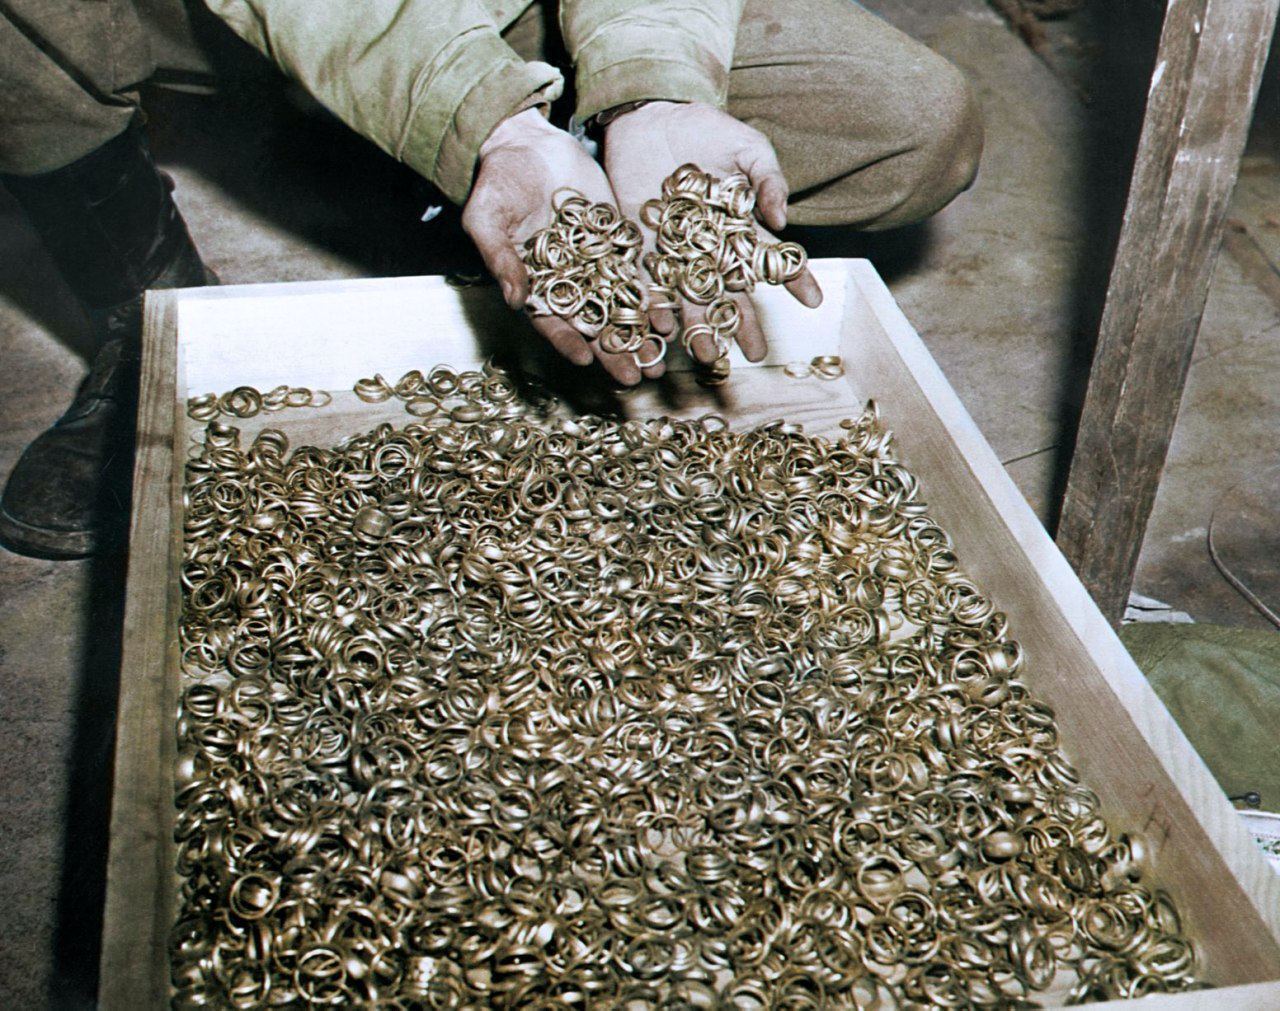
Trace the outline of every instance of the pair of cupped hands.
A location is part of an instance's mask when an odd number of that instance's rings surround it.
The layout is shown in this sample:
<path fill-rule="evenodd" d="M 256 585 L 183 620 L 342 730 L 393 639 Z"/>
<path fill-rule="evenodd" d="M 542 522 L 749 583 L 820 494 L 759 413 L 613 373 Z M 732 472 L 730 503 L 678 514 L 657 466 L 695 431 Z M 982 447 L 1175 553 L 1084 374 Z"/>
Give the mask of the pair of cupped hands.
<path fill-rule="evenodd" d="M 552 194 L 564 186 L 580 191 L 589 201 L 613 204 L 624 215 L 639 222 L 641 205 L 661 194 L 662 181 L 678 167 L 689 162 L 717 177 L 746 174 L 757 196 L 757 228 L 765 242 L 786 225 L 788 189 L 771 142 L 761 132 L 708 104 L 654 101 L 621 114 L 605 127 L 602 167 L 570 134 L 554 126 L 536 109 L 525 110 L 501 122 L 482 147 L 475 183 L 461 220 L 512 309 L 524 309 L 530 294 L 530 281 L 519 251 L 527 239 L 553 221 Z M 605 353 L 572 318 L 538 314 L 531 319 L 534 326 L 567 360 L 585 366 L 596 360 L 617 381 L 628 386 L 666 371 L 662 361 L 641 370 L 632 355 Z M 744 355 L 751 362 L 763 359 L 767 345 L 756 314 L 745 292 L 734 296 L 743 319 L 736 339 Z M 804 306 L 817 307 L 823 295 L 808 269 L 785 286 Z M 655 309 L 649 313 L 653 330 L 669 339 L 676 331 L 677 317 L 670 309 Z M 703 321 L 706 307 L 682 301 L 679 321 L 686 327 Z M 655 234 L 643 225 L 646 252 L 655 249 Z"/>

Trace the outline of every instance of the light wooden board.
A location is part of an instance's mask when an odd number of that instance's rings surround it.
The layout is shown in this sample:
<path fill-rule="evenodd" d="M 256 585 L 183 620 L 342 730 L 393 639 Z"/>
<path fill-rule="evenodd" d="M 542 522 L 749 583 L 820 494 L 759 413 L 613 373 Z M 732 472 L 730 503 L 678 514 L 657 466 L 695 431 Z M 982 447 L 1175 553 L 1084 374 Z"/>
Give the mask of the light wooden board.
<path fill-rule="evenodd" d="M 719 413 L 742 428 L 783 417 L 827 434 L 874 395 L 937 520 L 954 536 L 961 563 L 1005 612 L 1028 655 L 1027 683 L 1056 708 L 1066 750 L 1104 801 L 1107 816 L 1118 829 L 1143 833 L 1153 850 L 1153 877 L 1174 893 L 1201 948 L 1208 977 L 1222 985 L 1280 979 L 1280 885 L 1204 766 L 1163 708 L 1015 487 L 870 265 L 863 261 L 818 261 L 814 270 L 827 295 L 823 310 L 805 311 L 779 290 L 757 295 L 777 361 L 840 352 L 848 373 L 843 381 L 791 380 L 778 368 L 737 368 L 728 384 L 714 391 L 700 389 L 684 373 L 620 397 L 568 366 L 548 378 L 580 406 L 640 416 Z M 355 379 L 379 371 L 393 379 L 408 368 L 475 364 L 492 345 L 470 329 L 477 326 L 518 332 L 492 289 L 457 291 L 432 278 L 163 293 L 149 301 L 145 399 L 142 411 L 107 915 L 104 933 L 102 1007 L 121 1011 L 163 1006 L 167 983 L 166 935 L 173 912 L 172 803 L 173 719 L 176 702 L 176 562 L 180 489 L 171 465 L 196 427 L 174 405 L 188 394 L 286 382 L 335 390 L 329 409 L 286 411 L 239 423 L 247 439 L 263 427 L 283 428 L 293 441 L 326 444 L 389 419 L 409 420 L 397 404 L 365 405 L 348 392 Z M 1169 1004 L 1171 1011 L 1208 1005 Z"/>
<path fill-rule="evenodd" d="M 522 359 L 542 356 L 545 344 L 524 319 L 508 311 L 493 287 L 451 289 L 440 276 L 370 280 L 214 287 L 183 292 L 178 308 L 178 327 L 183 336 L 186 376 L 191 393 L 222 391 L 244 384 L 269 388 L 284 383 L 327 389 L 349 387 L 352 378 L 374 368 L 390 376 L 444 361 L 458 368 L 473 367 L 493 354 L 511 353 Z M 734 369 L 779 365 L 833 352 L 844 308 L 845 285 L 840 261 L 817 261 L 812 268 L 826 296 L 820 308 L 811 311 L 777 289 L 762 287 L 756 300 L 763 326 L 771 336 L 769 354 L 761 363 L 749 363 L 735 346 L 729 356 Z M 689 368 L 686 358 L 673 348 L 671 365 L 677 370 Z"/>
<path fill-rule="evenodd" d="M 147 298 L 130 541 L 127 595 L 115 748 L 115 765 L 99 990 L 100 1007 L 124 1010 L 168 1007 L 168 937 L 174 906 L 173 784 L 176 755 L 175 723 L 178 693 L 178 586 L 175 576 L 181 556 L 181 482 L 173 463 L 182 453 L 176 380 L 176 302 L 173 297 Z"/>

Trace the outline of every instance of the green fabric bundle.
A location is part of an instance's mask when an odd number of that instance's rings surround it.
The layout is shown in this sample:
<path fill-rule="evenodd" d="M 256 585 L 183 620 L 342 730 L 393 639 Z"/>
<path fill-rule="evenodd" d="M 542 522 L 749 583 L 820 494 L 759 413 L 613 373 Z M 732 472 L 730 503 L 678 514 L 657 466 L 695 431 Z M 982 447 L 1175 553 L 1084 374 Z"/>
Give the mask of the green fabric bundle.
<path fill-rule="evenodd" d="M 1280 812 L 1280 633 L 1198 624 L 1138 624 L 1122 627 L 1121 638 L 1141 670 L 1229 796 L 1258 791 L 1263 809 Z"/>

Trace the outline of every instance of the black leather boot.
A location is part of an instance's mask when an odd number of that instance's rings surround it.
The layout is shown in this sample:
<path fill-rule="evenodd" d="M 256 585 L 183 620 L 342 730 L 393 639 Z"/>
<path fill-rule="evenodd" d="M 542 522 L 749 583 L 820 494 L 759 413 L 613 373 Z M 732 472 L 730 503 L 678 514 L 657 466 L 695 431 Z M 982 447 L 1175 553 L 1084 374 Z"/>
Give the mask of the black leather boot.
<path fill-rule="evenodd" d="M 80 558 L 122 541 L 127 531 L 141 328 L 142 293 L 149 288 L 192 287 L 218 282 L 203 264 L 170 193 L 173 184 L 157 170 L 138 117 L 122 135 L 66 168 L 34 177 L 0 177 L 30 219 L 64 277 L 85 306 L 102 346 L 71 407 L 58 422 L 27 447 L 12 471 L 0 499 L 0 543 L 19 553 L 51 558 Z"/>

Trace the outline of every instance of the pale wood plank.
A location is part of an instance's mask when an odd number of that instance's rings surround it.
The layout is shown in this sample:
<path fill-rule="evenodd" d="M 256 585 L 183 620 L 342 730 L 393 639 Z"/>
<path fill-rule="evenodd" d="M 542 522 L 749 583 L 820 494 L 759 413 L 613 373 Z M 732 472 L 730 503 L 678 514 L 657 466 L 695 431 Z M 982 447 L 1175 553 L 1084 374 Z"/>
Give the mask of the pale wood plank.
<path fill-rule="evenodd" d="M 179 323 L 186 355 L 184 381 L 192 393 L 221 392 L 245 383 L 267 389 L 283 383 L 329 389 L 349 387 L 354 378 L 375 367 L 390 376 L 444 361 L 458 368 L 473 367 L 492 354 L 506 352 L 522 359 L 546 357 L 545 343 L 522 317 L 509 311 L 492 287 L 453 289 L 440 276 L 352 281 L 269 284 L 200 289 L 184 293 L 179 306 Z M 778 365 L 834 352 L 834 345 L 821 346 L 822 334 L 833 339 L 843 313 L 844 271 L 840 261 L 818 261 L 813 271 L 826 296 L 820 308 L 808 310 L 782 289 L 761 285 L 753 296 L 766 331 L 773 335 L 764 365 Z M 683 371 L 690 366 L 677 346 L 671 349 L 670 368 Z M 735 346 L 730 353 L 731 366 L 740 370 L 753 367 Z"/>
<path fill-rule="evenodd" d="M 180 559 L 181 474 L 174 474 L 174 458 L 180 459 L 175 391 L 177 332 L 176 295 L 154 291 L 146 296 L 142 369 L 128 569 L 128 579 L 118 709 L 106 898 L 100 967 L 99 1006 L 105 1011 L 138 1011 L 169 1006 L 168 939 L 174 905 L 173 780 L 176 757 L 175 720 L 178 690 L 177 583 L 175 575 Z"/>
<path fill-rule="evenodd" d="M 1123 223 L 1081 419 L 1057 539 L 1104 612 L 1115 623 L 1123 612 L 1172 433 L 1222 234 L 1224 216 L 1236 179 L 1258 86 L 1277 16 L 1277 0 L 1169 0 Z"/>

